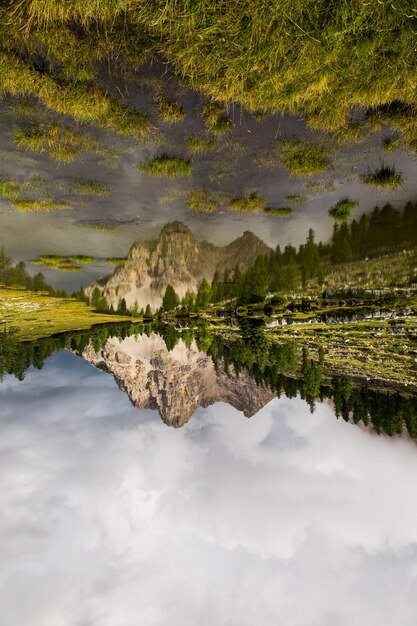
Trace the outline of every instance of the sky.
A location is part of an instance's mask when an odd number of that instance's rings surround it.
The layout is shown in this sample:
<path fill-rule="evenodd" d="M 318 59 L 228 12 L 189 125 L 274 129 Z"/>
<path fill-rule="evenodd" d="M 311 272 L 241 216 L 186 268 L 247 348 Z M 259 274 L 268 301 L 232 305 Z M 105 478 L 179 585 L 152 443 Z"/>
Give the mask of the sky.
<path fill-rule="evenodd" d="M 50 358 L 42 371 L 30 370 L 22 383 L 8 376 L 0 390 L 0 626 L 196 626 L 375 626 L 414 626 L 417 585 L 417 450 L 412 440 L 383 438 L 335 418 L 329 404 L 318 404 L 314 415 L 301 399 L 275 399 L 250 420 L 224 403 L 199 410 L 182 430 L 166 427 L 155 412 L 134 409 L 109 375 L 100 372 L 73 355 L 61 353 Z"/>

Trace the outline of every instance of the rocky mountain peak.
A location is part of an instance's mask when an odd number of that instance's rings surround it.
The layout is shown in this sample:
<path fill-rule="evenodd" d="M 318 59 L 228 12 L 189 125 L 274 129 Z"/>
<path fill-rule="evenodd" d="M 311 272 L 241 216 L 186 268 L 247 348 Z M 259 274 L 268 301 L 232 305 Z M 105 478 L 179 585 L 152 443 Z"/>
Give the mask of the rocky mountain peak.
<path fill-rule="evenodd" d="M 187 225 L 178 220 L 164 225 L 157 239 L 136 242 L 132 245 L 125 263 L 117 267 L 113 275 L 92 285 L 85 291 L 90 295 L 96 286 L 101 290 L 108 303 L 117 306 L 119 298 L 124 298 L 128 306 L 133 306 L 136 300 L 140 309 L 149 304 L 154 311 L 161 306 L 163 296 L 168 283 L 174 288 L 180 297 L 184 296 L 187 290 L 196 292 L 199 284 L 204 278 L 210 282 L 217 270 L 222 274 L 225 269 L 233 270 L 238 265 L 242 270 L 253 264 L 258 256 L 267 254 L 271 251 L 269 247 L 249 230 L 226 246 L 220 247 L 207 242 L 198 240 Z"/>

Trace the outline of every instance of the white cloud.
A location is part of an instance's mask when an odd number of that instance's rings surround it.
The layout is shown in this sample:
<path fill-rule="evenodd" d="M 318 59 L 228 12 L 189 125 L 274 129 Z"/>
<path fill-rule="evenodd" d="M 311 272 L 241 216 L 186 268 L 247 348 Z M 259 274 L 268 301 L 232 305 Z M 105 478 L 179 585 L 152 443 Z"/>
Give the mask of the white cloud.
<path fill-rule="evenodd" d="M 1 549 L 0 589 L 1 625 L 9 626 L 138 626 L 254 626 L 375 626 L 415 626 L 417 533 L 416 450 L 413 441 L 379 438 L 333 417 L 330 407 L 320 404 L 313 416 L 301 400 L 276 399 L 250 420 L 222 403 L 198 412 L 186 427 L 177 430 L 166 427 L 155 412 L 135 410 L 109 376 L 99 373 L 68 354 L 51 359 L 43 372 L 29 373 L 23 384 L 9 378 L 0 390 L 0 523 Z"/>

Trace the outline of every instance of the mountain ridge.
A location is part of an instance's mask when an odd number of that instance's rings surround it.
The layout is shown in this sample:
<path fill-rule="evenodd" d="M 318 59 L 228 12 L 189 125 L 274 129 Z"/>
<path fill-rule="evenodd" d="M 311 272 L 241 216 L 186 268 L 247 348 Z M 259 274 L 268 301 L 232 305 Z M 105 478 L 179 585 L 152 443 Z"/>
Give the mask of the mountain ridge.
<path fill-rule="evenodd" d="M 204 240 L 197 239 L 188 226 L 179 220 L 165 224 L 157 238 L 134 242 L 130 248 L 126 261 L 115 269 L 114 273 L 106 279 L 101 279 L 88 287 L 85 292 L 90 297 L 96 286 L 109 303 L 116 307 L 120 298 L 124 298 L 129 308 L 137 302 L 140 309 L 149 303 L 153 311 L 161 306 L 164 293 L 168 283 L 174 288 L 180 297 L 184 296 L 187 290 L 196 292 L 199 284 L 203 279 L 211 281 L 216 271 L 222 275 L 225 269 L 232 270 L 237 266 L 242 270 L 253 264 L 258 256 L 268 254 L 272 251 L 263 241 L 250 231 L 245 231 L 241 236 L 224 246 L 217 246 Z"/>

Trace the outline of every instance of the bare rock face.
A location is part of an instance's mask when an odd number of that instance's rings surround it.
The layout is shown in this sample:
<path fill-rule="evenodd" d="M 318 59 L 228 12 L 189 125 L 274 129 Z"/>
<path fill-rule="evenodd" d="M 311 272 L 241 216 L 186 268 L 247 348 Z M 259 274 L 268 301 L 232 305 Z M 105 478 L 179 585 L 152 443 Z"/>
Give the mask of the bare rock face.
<path fill-rule="evenodd" d="M 168 351 L 162 337 L 154 334 L 149 337 L 143 335 L 137 338 L 129 337 L 121 341 L 115 338 L 108 340 L 98 353 L 90 346 L 84 350 L 82 357 L 95 366 L 112 374 L 120 388 L 126 392 L 134 407 L 158 410 L 162 420 L 169 426 L 180 427 L 187 423 L 199 406 L 206 407 L 216 402 L 227 402 L 248 417 L 253 416 L 275 396 L 270 390 L 257 386 L 254 380 L 244 373 L 240 373 L 238 378 L 232 369 L 226 373 L 222 367 L 215 369 L 211 358 L 199 350 L 194 341 L 188 349 L 181 339 L 172 351 Z"/>
<path fill-rule="evenodd" d="M 150 304 L 154 311 L 162 304 L 163 295 L 168 284 L 172 285 L 180 297 L 184 296 L 187 290 L 197 292 L 198 284 L 205 278 L 211 282 L 216 270 L 222 275 L 225 269 L 233 270 L 237 264 L 241 270 L 253 264 L 258 255 L 270 253 L 270 248 L 251 232 L 247 231 L 240 237 L 224 247 L 218 247 L 205 241 L 199 241 L 192 233 L 188 227 L 181 222 L 173 222 L 166 225 L 161 231 L 157 240 L 139 241 L 132 245 L 125 263 L 117 267 L 113 275 L 106 280 L 100 280 L 85 290 L 89 296 L 96 286 L 101 290 L 108 303 L 116 307 L 119 299 L 124 298 L 129 308 L 137 301 L 140 307 Z"/>

